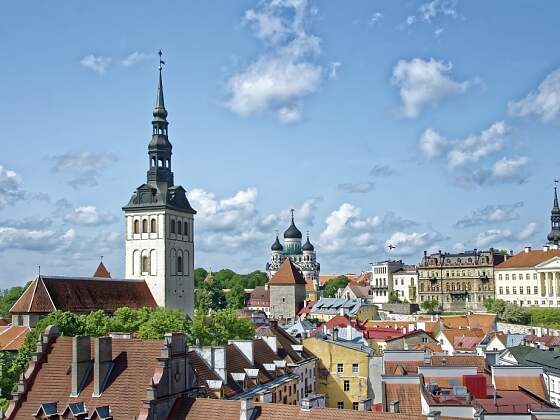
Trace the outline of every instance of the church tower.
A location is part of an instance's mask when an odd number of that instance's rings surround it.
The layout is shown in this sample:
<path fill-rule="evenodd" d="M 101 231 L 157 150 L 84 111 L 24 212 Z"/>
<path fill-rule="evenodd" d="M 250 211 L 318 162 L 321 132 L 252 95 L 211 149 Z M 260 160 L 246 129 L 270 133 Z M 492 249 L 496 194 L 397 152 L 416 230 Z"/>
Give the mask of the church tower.
<path fill-rule="evenodd" d="M 190 206 L 184 187 L 174 184 L 174 178 L 171 166 L 172 146 L 168 138 L 168 129 L 167 112 L 164 103 L 161 50 L 156 104 L 153 112 L 152 137 L 148 147 L 148 162 L 147 181 L 136 189 L 127 205 L 123 207 L 126 222 L 125 271 L 127 279 L 145 279 L 158 305 L 166 308 L 179 309 L 187 315 L 192 316 L 194 308 L 194 218 L 196 211 Z"/>
<path fill-rule="evenodd" d="M 550 216 L 551 224 L 551 231 L 547 237 L 549 244 L 554 245 L 560 245 L 560 209 L 558 201 L 557 192 L 557 188 L 555 184 L 554 191 L 554 198 L 553 207 L 551 211 L 551 218 Z"/>

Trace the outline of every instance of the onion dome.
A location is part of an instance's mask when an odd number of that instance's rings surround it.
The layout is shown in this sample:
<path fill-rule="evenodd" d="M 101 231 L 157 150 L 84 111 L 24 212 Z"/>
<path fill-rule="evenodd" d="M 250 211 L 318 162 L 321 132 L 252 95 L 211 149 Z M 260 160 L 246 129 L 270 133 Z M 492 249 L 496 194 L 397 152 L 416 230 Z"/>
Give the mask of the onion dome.
<path fill-rule="evenodd" d="M 283 247 L 281 243 L 279 241 L 278 235 L 276 235 L 276 239 L 274 243 L 272 244 L 271 249 L 273 251 L 283 251 Z"/>
<path fill-rule="evenodd" d="M 314 251 L 314 246 L 310 243 L 309 239 L 309 235 L 307 235 L 307 239 L 304 245 L 302 246 L 302 250 L 305 251 L 310 252 Z"/>
<path fill-rule="evenodd" d="M 284 233 L 284 238 L 287 239 L 302 239 L 302 234 L 300 230 L 295 226 L 294 219 L 294 211 L 293 209 L 291 210 L 292 214 L 291 223 L 289 227 Z"/>

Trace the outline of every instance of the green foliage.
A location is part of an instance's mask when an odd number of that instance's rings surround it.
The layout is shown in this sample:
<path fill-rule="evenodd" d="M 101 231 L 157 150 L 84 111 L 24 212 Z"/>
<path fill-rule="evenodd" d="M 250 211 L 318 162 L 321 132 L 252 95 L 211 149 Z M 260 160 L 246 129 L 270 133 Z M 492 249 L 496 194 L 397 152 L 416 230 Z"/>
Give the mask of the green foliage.
<path fill-rule="evenodd" d="M 194 285 L 195 289 L 198 288 L 202 287 L 204 280 L 206 277 L 208 273 L 204 268 L 196 268 L 194 271 Z"/>
<path fill-rule="evenodd" d="M 162 339 L 166 333 L 173 332 L 186 332 L 188 327 L 187 321 L 183 314 L 178 310 L 171 310 L 162 308 L 158 308 L 152 311 L 147 321 L 140 326 L 138 333 L 139 338 L 146 339 Z"/>
<path fill-rule="evenodd" d="M 103 310 L 98 310 L 85 315 L 80 316 L 80 321 L 82 324 L 83 331 L 85 335 L 96 336 L 96 337 L 106 335 L 110 330 L 110 322 L 108 317 Z"/>
<path fill-rule="evenodd" d="M 245 305 L 246 297 L 245 290 L 241 284 L 235 284 L 226 295 L 227 307 L 234 309 L 242 309 Z"/>
<path fill-rule="evenodd" d="M 327 281 L 324 287 L 323 292 L 323 297 L 335 297 L 337 292 L 339 288 L 344 288 L 349 283 L 349 279 L 346 276 L 342 275 L 333 278 Z"/>
<path fill-rule="evenodd" d="M 10 317 L 9 309 L 10 309 L 23 293 L 30 283 L 29 283 L 24 287 L 13 287 L 9 289 L 0 290 L 0 318 L 6 318 Z"/>
<path fill-rule="evenodd" d="M 202 287 L 198 289 L 195 289 L 195 304 L 196 308 L 206 312 L 210 310 L 218 310 L 222 309 L 226 307 L 226 298 L 224 293 L 222 289 L 214 282 L 204 283 Z"/>
<path fill-rule="evenodd" d="M 439 302 L 436 300 L 426 300 L 421 303 L 421 308 L 427 312 L 431 314 L 437 313 L 439 308 Z"/>
<path fill-rule="evenodd" d="M 531 325 L 546 327 L 551 328 L 560 328 L 560 310 L 551 308 L 527 308 L 526 310 L 531 320 Z"/>
<path fill-rule="evenodd" d="M 402 303 L 402 301 L 400 300 L 398 291 L 393 291 L 389 293 L 388 303 Z"/>
<path fill-rule="evenodd" d="M 530 316 L 525 309 L 517 305 L 513 304 L 507 304 L 505 309 L 501 317 L 502 320 L 509 323 L 520 324 L 526 324 L 530 322 Z"/>
<path fill-rule="evenodd" d="M 508 303 L 500 299 L 487 299 L 484 303 L 486 310 L 491 313 L 496 313 L 500 319 L 504 312 L 506 308 L 507 304 Z"/>
<path fill-rule="evenodd" d="M 248 320 L 239 318 L 234 309 L 228 309 L 211 312 L 206 312 L 197 309 L 194 314 L 190 327 L 190 334 L 188 338 L 190 345 L 223 345 L 227 344 L 228 340 L 237 339 L 252 339 L 255 334 L 255 329 L 253 323 Z"/>

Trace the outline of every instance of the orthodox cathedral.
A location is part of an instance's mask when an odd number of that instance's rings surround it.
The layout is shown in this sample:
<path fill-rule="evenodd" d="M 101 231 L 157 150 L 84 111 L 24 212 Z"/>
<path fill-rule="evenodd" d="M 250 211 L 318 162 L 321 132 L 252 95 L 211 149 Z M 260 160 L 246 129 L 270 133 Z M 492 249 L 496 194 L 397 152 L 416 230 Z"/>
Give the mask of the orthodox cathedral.
<path fill-rule="evenodd" d="M 317 262 L 315 250 L 309 239 L 309 233 L 305 242 L 302 246 L 302 232 L 295 226 L 294 217 L 294 210 L 292 210 L 291 224 L 284 233 L 284 246 L 280 243 L 279 238 L 277 233 L 275 242 L 271 245 L 271 255 L 270 260 L 266 265 L 266 272 L 271 279 L 284 261 L 289 258 L 302 274 L 307 283 L 317 290 L 319 285 L 320 264 Z"/>

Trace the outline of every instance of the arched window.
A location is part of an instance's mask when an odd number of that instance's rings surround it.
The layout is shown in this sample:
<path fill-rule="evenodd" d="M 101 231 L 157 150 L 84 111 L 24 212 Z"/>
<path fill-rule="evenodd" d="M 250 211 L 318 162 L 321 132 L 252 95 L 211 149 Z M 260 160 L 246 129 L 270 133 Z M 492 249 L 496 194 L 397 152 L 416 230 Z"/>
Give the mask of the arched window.
<path fill-rule="evenodd" d="M 134 234 L 138 234 L 139 232 L 139 222 L 140 221 L 136 220 L 135 219 L 134 224 L 133 230 Z"/>
<path fill-rule="evenodd" d="M 151 233 L 156 233 L 157 231 L 157 223 L 155 218 L 152 218 L 151 221 Z"/>
<path fill-rule="evenodd" d="M 178 256 L 177 259 L 177 272 L 180 274 L 182 274 L 183 270 L 183 258 L 180 256 Z"/>
<path fill-rule="evenodd" d="M 143 256 L 142 259 L 142 272 L 145 273 L 149 273 L 150 269 L 150 264 L 149 257 L 147 256 Z"/>
<path fill-rule="evenodd" d="M 142 224 L 142 231 L 143 233 L 147 233 L 148 231 L 148 223 L 147 219 L 143 219 Z"/>
<path fill-rule="evenodd" d="M 182 225 L 180 221 L 177 221 L 177 234 L 181 235 L 182 233 Z"/>
<path fill-rule="evenodd" d="M 175 232 L 175 221 L 176 220 L 172 219 L 170 225 L 170 232 L 174 234 Z"/>
<path fill-rule="evenodd" d="M 184 235 L 188 235 L 189 230 L 188 229 L 188 223 L 186 220 L 184 223 L 184 230 L 183 228 Z"/>

